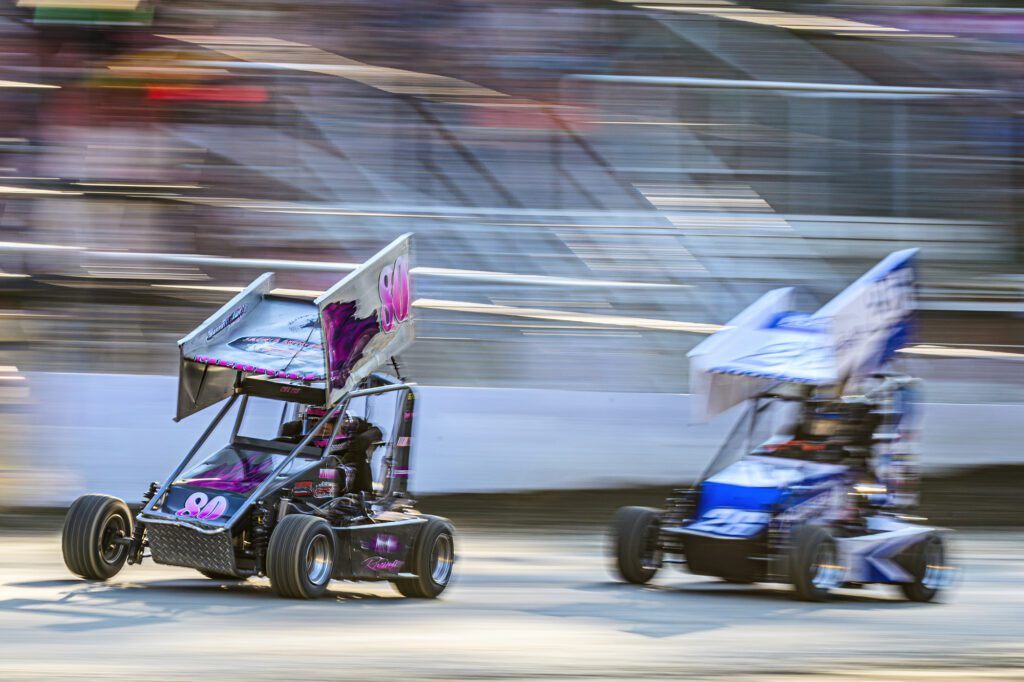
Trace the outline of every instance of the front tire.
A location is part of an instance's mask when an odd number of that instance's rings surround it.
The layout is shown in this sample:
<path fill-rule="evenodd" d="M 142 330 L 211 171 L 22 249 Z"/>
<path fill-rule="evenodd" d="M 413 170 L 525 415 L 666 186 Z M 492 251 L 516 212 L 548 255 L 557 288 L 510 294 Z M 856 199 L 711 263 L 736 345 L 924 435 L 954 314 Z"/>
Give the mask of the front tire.
<path fill-rule="evenodd" d="M 802 526 L 794 532 L 790 560 L 790 576 L 798 598 L 803 601 L 820 602 L 828 598 L 831 591 L 842 583 L 846 573 L 845 568 L 839 564 L 838 546 L 834 538 L 824 529 L 818 526 Z"/>
<path fill-rule="evenodd" d="M 659 511 L 654 509 L 641 507 L 625 507 L 618 510 L 613 518 L 612 527 L 612 550 L 616 571 L 623 580 L 635 584 L 643 584 L 649 582 L 657 572 L 661 564 L 661 552 L 658 546 L 660 530 Z"/>
<path fill-rule="evenodd" d="M 65 564 L 71 572 L 89 580 L 104 581 L 116 575 L 122 568 L 127 558 L 129 547 L 123 540 L 132 536 L 132 521 L 129 509 L 124 501 L 107 495 L 88 494 L 80 497 L 69 508 L 64 523 L 62 537 L 62 551 Z"/>
<path fill-rule="evenodd" d="M 274 591 L 281 597 L 300 599 L 314 599 L 324 594 L 333 574 L 335 551 L 335 537 L 328 523 L 324 519 L 307 515 L 293 514 L 285 517 L 272 532 L 267 552 L 266 572 Z"/>
<path fill-rule="evenodd" d="M 445 590 L 451 579 L 455 561 L 454 528 L 447 520 L 439 518 L 430 518 L 421 530 L 414 545 L 407 566 L 418 577 L 393 579 L 392 583 L 399 593 L 406 597 L 428 599 L 436 598 Z"/>
<path fill-rule="evenodd" d="M 908 600 L 919 602 L 930 602 L 937 596 L 944 584 L 944 572 L 949 570 L 946 564 L 946 548 L 941 536 L 934 534 L 927 537 L 908 551 L 905 566 L 908 571 L 913 577 L 913 582 L 900 584 L 900 588 Z"/>

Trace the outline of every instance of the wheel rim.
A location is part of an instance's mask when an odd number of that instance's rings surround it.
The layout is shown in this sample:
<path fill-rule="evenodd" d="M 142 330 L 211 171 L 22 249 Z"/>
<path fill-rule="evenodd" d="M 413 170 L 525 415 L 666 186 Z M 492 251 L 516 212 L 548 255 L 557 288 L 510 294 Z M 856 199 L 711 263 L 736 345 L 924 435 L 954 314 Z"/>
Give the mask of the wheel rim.
<path fill-rule="evenodd" d="M 447 533 L 443 533 L 435 539 L 431 554 L 432 567 L 431 570 L 431 578 L 433 582 L 439 585 L 446 585 L 450 578 L 454 561 L 453 545 L 451 537 Z"/>
<path fill-rule="evenodd" d="M 332 563 L 330 544 L 327 537 L 322 534 L 318 534 L 311 540 L 306 553 L 306 566 L 308 578 L 313 585 L 324 585 L 330 578 Z"/>
<path fill-rule="evenodd" d="M 644 548 L 640 558 L 641 567 L 645 570 L 657 570 L 661 564 L 661 552 L 658 546 L 659 532 L 659 528 L 657 524 L 651 524 L 648 528 L 645 534 L 645 539 Z"/>
<path fill-rule="evenodd" d="M 126 536 L 126 526 L 124 518 L 119 514 L 114 513 L 105 519 L 100 535 L 99 544 L 99 555 L 103 562 L 109 565 L 115 565 L 120 562 L 127 548 L 117 541 Z"/>
<path fill-rule="evenodd" d="M 832 589 L 838 585 L 842 574 L 842 567 L 838 565 L 835 545 L 830 542 L 822 542 L 816 550 L 814 560 L 811 566 L 812 577 L 811 581 L 815 588 L 822 590 Z"/>
<path fill-rule="evenodd" d="M 941 543 L 937 541 L 927 543 L 924 549 L 923 556 L 925 569 L 922 578 L 921 583 L 926 589 L 933 590 L 938 589 L 943 586 L 946 580 L 947 568 L 944 564 L 944 551 Z"/>

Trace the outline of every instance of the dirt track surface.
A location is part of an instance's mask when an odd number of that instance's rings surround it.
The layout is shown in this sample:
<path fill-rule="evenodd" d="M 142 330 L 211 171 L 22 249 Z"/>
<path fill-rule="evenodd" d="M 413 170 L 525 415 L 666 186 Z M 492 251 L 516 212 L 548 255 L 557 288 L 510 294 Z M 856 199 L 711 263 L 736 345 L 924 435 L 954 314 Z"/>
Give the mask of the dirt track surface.
<path fill-rule="evenodd" d="M 963 577 L 943 603 L 922 605 L 900 601 L 893 589 L 845 591 L 829 604 L 806 604 L 793 601 L 787 587 L 737 586 L 668 569 L 645 589 L 613 582 L 606 571 L 602 535 L 546 528 L 535 533 L 477 529 L 460 535 L 458 582 L 437 602 L 402 599 L 387 584 L 334 583 L 327 597 L 308 603 L 275 598 L 265 579 L 230 585 L 209 580 L 190 570 L 153 565 L 129 567 L 108 584 L 89 583 L 70 576 L 61 562 L 59 536 L 53 533 L 8 533 L 0 537 L 0 680 L 156 679 L 201 681 L 303 679 L 646 679 L 655 678 L 783 680 L 814 678 L 844 680 L 1024 679 L 1024 534 L 969 532 L 957 536 Z"/>

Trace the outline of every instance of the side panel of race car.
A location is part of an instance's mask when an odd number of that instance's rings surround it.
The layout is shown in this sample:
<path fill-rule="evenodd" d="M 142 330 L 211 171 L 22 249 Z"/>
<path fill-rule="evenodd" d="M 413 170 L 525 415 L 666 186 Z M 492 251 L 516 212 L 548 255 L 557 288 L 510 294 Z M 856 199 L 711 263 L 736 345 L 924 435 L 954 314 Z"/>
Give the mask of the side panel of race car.
<path fill-rule="evenodd" d="M 934 528 L 909 523 L 890 517 L 879 516 L 868 519 L 868 529 L 873 532 L 864 535 L 837 539 L 841 563 L 848 568 L 845 582 L 866 583 L 905 583 L 913 580 L 901 561 L 905 552 L 938 531 Z"/>
<path fill-rule="evenodd" d="M 752 537 L 764 531 L 774 516 L 777 522 L 788 526 L 814 519 L 829 520 L 839 515 L 842 502 L 841 490 L 846 472 L 846 467 L 772 457 L 755 456 L 738 461 L 703 482 L 695 521 L 686 526 L 687 531 L 725 538 Z"/>
<path fill-rule="evenodd" d="M 770 532 L 785 533 L 804 523 L 827 523 L 842 514 L 845 467 L 772 457 L 752 456 L 736 462 L 702 483 L 696 519 L 681 527 L 663 530 L 680 537 L 689 570 L 694 573 L 752 582 L 769 579 L 781 569 L 767 560 L 770 552 L 768 538 Z"/>
<path fill-rule="evenodd" d="M 392 578 L 409 571 L 408 565 L 411 558 L 411 552 L 425 519 L 416 517 L 398 521 L 370 524 L 350 527 L 336 528 L 337 549 L 334 578 L 341 579 L 375 580 Z"/>
<path fill-rule="evenodd" d="M 683 543 L 688 569 L 692 574 L 714 576 L 742 582 L 758 582 L 766 579 L 767 563 L 754 558 L 765 554 L 766 533 L 763 531 L 755 535 L 747 537 L 718 537 L 700 534 L 686 534 Z"/>

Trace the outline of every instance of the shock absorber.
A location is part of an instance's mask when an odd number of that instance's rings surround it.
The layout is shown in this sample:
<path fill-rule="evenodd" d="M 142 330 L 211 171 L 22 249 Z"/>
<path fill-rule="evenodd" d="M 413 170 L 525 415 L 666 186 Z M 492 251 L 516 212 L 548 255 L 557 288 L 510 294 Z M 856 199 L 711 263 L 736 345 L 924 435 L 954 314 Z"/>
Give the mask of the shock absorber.
<path fill-rule="evenodd" d="M 145 527 L 143 523 L 136 521 L 133 532 L 127 558 L 128 564 L 140 564 L 142 560 L 145 543 L 144 537 L 145 533 Z M 141 507 L 143 510 L 154 497 L 159 488 L 159 482 L 153 481 L 150 485 L 148 490 L 143 496 Z"/>
<path fill-rule="evenodd" d="M 256 504 L 252 518 L 252 527 L 251 532 L 253 557 L 255 564 L 255 570 L 258 575 L 265 575 L 265 557 L 269 539 L 269 524 L 271 514 L 262 500 Z"/>

